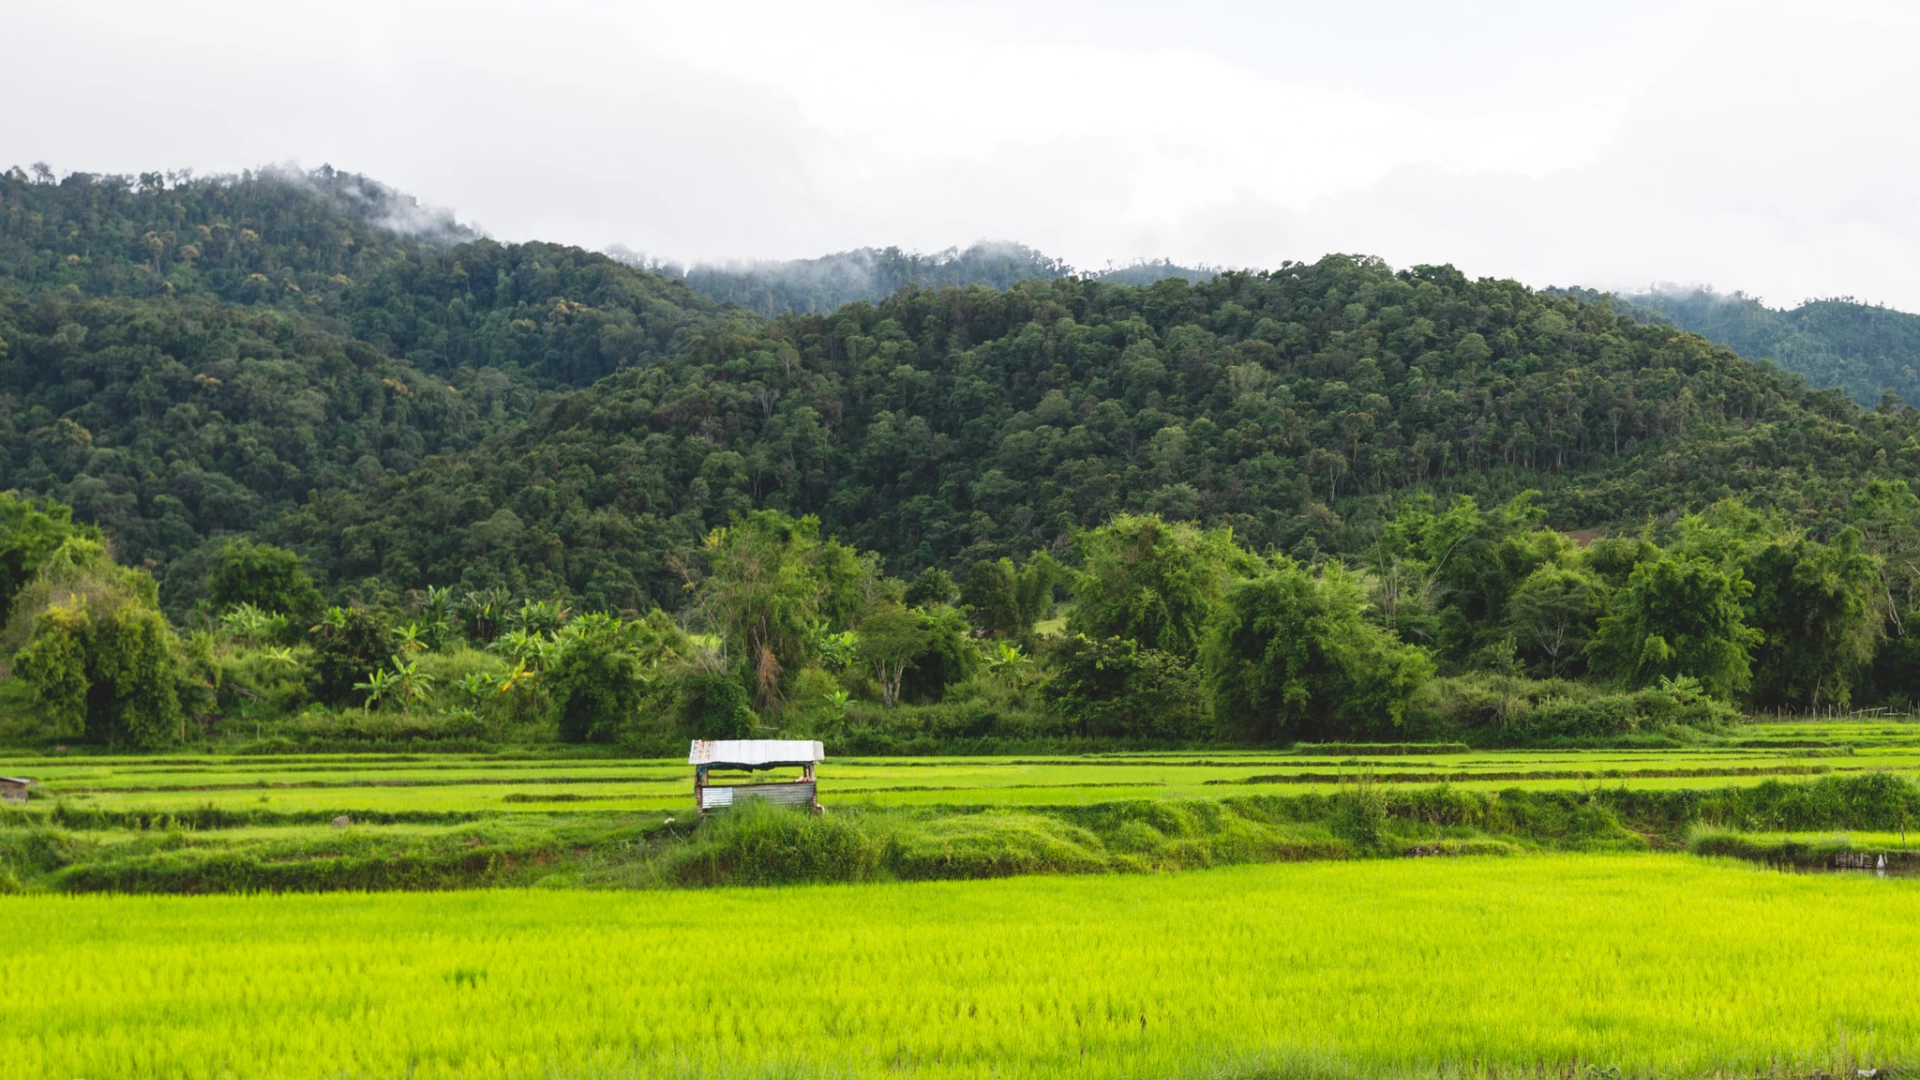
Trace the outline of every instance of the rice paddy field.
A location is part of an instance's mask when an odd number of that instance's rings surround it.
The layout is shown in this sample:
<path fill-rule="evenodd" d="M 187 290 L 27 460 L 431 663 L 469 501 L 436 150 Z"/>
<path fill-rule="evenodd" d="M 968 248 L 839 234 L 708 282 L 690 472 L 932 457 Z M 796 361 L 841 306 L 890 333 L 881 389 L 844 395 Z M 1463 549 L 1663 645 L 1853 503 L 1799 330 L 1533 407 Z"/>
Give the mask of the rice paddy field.
<path fill-rule="evenodd" d="M 1796 876 L 1676 855 L 1265 865 L 1173 875 L 635 893 L 530 890 L 321 896 L 0 898 L 0 1061 L 21 1077 L 1222 1076 L 1632 1075 L 1745 1077 L 1892 1066 L 1920 1060 L 1920 1012 L 1911 1005 L 1920 970 L 1920 881 L 1856 875 Z"/>
<path fill-rule="evenodd" d="M 1503 751 L 1370 746 L 1238 753 L 829 760 L 820 770 L 827 817 L 773 839 L 791 845 L 875 843 L 861 884 L 685 888 L 742 877 L 640 878 L 621 853 L 652 844 L 720 863 L 741 853 L 692 830 L 690 769 L 682 762 L 528 753 L 132 757 L 0 752 L 0 774 L 34 780 L 28 807 L 0 810 L 0 875 L 54 856 L 97 863 L 11 880 L 26 894 L 0 897 L 0 1063 L 20 1077 L 1439 1077 L 1761 1077 L 1920 1067 L 1920 878 L 1904 872 L 1793 873 L 1679 851 L 1579 809 L 1599 793 L 1668 792 L 1681 797 L 1920 774 L 1920 724 L 1840 721 L 1747 726 L 1736 738 L 1692 748 Z M 1513 801 L 1532 837 L 1388 820 L 1398 839 L 1354 840 L 1335 819 L 1286 818 L 1260 797 L 1388 792 L 1435 790 Z M 1748 850 L 1907 848 L 1906 816 L 1837 829 L 1725 824 Z M 887 865 L 964 878 L 968 844 L 996 880 L 888 880 Z M 1024 843 L 1031 863 L 991 861 Z"/>
<path fill-rule="evenodd" d="M 1760 782 L 1765 779 L 1886 771 L 1920 773 L 1920 723 L 1839 721 L 1750 725 L 1735 740 L 1696 748 L 1425 753 L 1317 752 L 1167 753 L 985 758 L 833 758 L 821 769 L 821 801 L 826 805 L 991 807 L 1091 805 L 1129 799 L 1215 799 L 1247 794 L 1326 793 L 1363 776 L 1382 784 L 1428 785 L 1445 782 L 1464 790 L 1575 790 L 1594 787 L 1691 788 Z M 24 755 L 0 750 L 0 774 L 33 778 L 36 798 L 107 810 L 170 813 L 206 806 L 298 813 L 671 811 L 691 808 L 691 772 L 683 761 L 483 755 L 302 755 L 158 758 Z"/>

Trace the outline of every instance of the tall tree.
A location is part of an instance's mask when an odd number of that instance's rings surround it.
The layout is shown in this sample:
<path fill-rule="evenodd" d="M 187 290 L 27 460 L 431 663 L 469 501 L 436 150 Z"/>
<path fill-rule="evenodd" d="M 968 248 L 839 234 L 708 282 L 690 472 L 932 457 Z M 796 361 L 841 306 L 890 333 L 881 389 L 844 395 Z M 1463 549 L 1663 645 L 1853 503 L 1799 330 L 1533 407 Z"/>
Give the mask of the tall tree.
<path fill-rule="evenodd" d="M 697 601 L 708 622 L 720 636 L 730 661 L 749 687 L 758 708 L 766 709 L 782 701 L 782 674 L 802 664 L 828 585 L 819 566 L 819 520 L 810 516 L 797 519 L 771 510 L 754 512 L 709 533 L 702 544 L 709 571 L 694 584 Z"/>
<path fill-rule="evenodd" d="M 1577 659 L 1591 637 L 1604 606 L 1604 585 L 1583 571 L 1549 564 L 1532 571 L 1513 592 L 1508 605 L 1508 619 L 1520 644 L 1544 657 L 1549 678 L 1558 678 L 1569 663 Z"/>
<path fill-rule="evenodd" d="M 1185 658 L 1194 655 L 1211 615 L 1234 581 L 1254 575 L 1260 562 L 1235 544 L 1230 529 L 1204 531 L 1189 524 L 1166 522 L 1157 515 L 1119 514 L 1102 527 L 1081 535 L 1075 542 L 1083 563 L 1075 591 L 1075 606 L 1068 617 L 1068 630 L 1098 640 L 1117 636 Z"/>
<path fill-rule="evenodd" d="M 1668 555 L 1637 565 L 1624 587 L 1614 594 L 1586 651 L 1596 667 L 1627 688 L 1644 688 L 1663 678 L 1690 676 L 1698 679 L 1709 694 L 1725 701 L 1751 682 L 1751 651 L 1764 637 L 1747 625 L 1743 603 L 1754 589 L 1736 569 L 1731 571 L 1697 556 Z"/>
<path fill-rule="evenodd" d="M 1332 564 L 1316 574 L 1284 558 L 1266 574 L 1231 588 L 1210 628 L 1201 657 L 1216 723 L 1240 736 L 1263 742 L 1286 738 L 1317 739 L 1348 735 L 1392 732 L 1403 727 L 1415 696 L 1435 670 L 1427 654 L 1367 620 L 1365 589 L 1349 574 Z"/>
<path fill-rule="evenodd" d="M 158 609 L 155 582 L 139 571 L 114 565 L 102 542 L 73 536 L 47 556 L 31 585 L 19 594 L 21 612 L 31 618 L 29 636 L 12 661 L 14 673 L 32 689 L 43 716 L 45 734 L 56 737 L 81 737 L 103 744 L 155 748 L 181 739 L 184 714 L 178 692 L 185 673 L 176 638 Z"/>

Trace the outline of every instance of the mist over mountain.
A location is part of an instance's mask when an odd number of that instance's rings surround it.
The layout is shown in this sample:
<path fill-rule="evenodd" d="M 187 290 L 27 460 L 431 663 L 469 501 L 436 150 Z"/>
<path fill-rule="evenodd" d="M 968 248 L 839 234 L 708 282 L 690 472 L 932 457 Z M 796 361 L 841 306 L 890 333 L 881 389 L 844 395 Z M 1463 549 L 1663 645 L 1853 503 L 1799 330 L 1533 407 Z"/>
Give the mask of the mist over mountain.
<path fill-rule="evenodd" d="M 982 241 L 965 249 L 951 248 L 932 254 L 906 252 L 897 247 L 861 248 L 811 259 L 683 265 L 653 259 L 623 247 L 609 248 L 609 256 L 650 273 L 679 278 L 697 292 L 720 302 L 737 304 L 763 316 L 827 313 L 854 302 L 874 303 L 910 285 L 925 288 L 976 286 L 1005 289 L 1026 280 L 1073 276 L 1139 286 L 1177 275 L 1195 283 L 1212 279 L 1218 269 L 1183 267 L 1166 260 L 1143 260 L 1098 270 L 1081 270 L 1019 243 Z"/>

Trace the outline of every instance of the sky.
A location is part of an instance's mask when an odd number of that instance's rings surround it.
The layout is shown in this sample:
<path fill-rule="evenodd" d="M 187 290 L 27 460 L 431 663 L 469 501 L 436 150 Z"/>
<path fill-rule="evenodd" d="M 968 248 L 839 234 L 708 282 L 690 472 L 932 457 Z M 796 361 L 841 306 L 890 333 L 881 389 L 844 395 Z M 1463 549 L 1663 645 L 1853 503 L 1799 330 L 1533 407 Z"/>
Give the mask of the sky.
<path fill-rule="evenodd" d="M 1920 312 L 1920 2 L 1825 0 L 1821 3 L 1702 0 L 1248 2 L 812 0 L 424 2 L 1 0 L 9 107 L 0 110 L 0 167 L 45 160 L 59 173 L 192 169 L 203 175 L 283 162 L 361 172 L 444 208 L 501 240 L 554 240 L 684 262 L 800 258 L 869 245 L 933 251 L 983 240 L 1020 241 L 1085 269 L 1162 256 L 1187 264 L 1266 268 L 1335 251 L 1377 255 L 1396 266 L 1450 262 L 1472 275 L 1636 291 L 1661 283 L 1744 291 L 1777 306 L 1841 295 Z"/>

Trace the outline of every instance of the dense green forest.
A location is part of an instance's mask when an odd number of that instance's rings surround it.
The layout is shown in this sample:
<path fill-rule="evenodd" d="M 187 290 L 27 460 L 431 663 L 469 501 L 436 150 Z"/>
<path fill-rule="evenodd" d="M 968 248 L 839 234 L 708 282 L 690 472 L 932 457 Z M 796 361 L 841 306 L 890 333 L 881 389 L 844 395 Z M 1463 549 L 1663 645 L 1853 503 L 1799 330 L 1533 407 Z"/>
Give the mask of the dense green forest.
<path fill-rule="evenodd" d="M 680 586 L 672 558 L 730 515 L 758 505 L 819 516 L 828 531 L 881 555 L 896 574 L 1063 546 L 1121 509 L 1233 527 L 1242 542 L 1307 558 L 1370 549 L 1392 504 L 1410 492 L 1470 493 L 1492 502 L 1538 487 L 1552 523 L 1566 529 L 1633 523 L 1735 496 L 1813 523 L 1838 523 L 1860 477 L 1911 476 L 1920 461 L 1920 418 L 1906 409 L 1872 413 L 1684 333 L 1618 319 L 1609 308 L 1542 296 L 1512 282 L 1469 281 L 1448 267 L 1395 272 L 1377 262 L 1338 256 L 1261 275 L 1227 274 L 1200 286 L 1170 278 L 1143 289 L 1063 278 L 1008 289 L 905 290 L 881 303 L 703 332 L 665 362 L 625 369 L 590 390 L 546 398 L 525 426 L 422 468 L 312 500 L 267 531 L 367 597 L 444 582 L 576 595 L 596 606 L 667 604 Z"/>
<path fill-rule="evenodd" d="M 1069 274 L 1024 248 L 934 258 L 957 274 L 1042 272 L 1004 287 L 912 285 L 834 309 L 773 287 L 731 300 L 803 309 L 767 318 L 664 275 L 570 247 L 492 242 L 365 178 L 326 170 L 211 178 L 0 175 L 0 459 L 7 602 L 5 695 L 40 736 L 151 744 L 270 721 L 307 740 L 405 736 L 638 740 L 705 730 L 816 730 L 878 749 L 964 739 L 1176 742 L 1445 734 L 1497 739 L 1594 738 L 1716 727 L 1737 708 L 1794 709 L 1912 700 L 1907 655 L 1920 545 L 1920 414 L 1888 400 L 1871 410 L 1672 325 L 1620 315 L 1610 300 L 1354 256 L 1136 285 Z M 873 274 L 919 273 L 904 255 Z"/>
<path fill-rule="evenodd" d="M 1646 293 L 1625 298 L 1637 318 L 1666 322 L 1731 348 L 1747 359 L 1768 360 L 1820 387 L 1838 387 L 1862 405 L 1875 405 L 1888 390 L 1909 404 L 1920 400 L 1920 316 L 1841 298 L 1809 301 L 1791 310 L 1772 309 L 1740 293 L 1724 294 L 1698 289 Z"/>

